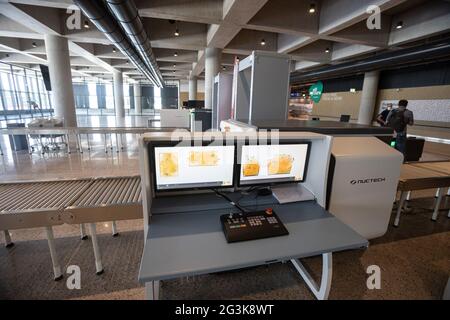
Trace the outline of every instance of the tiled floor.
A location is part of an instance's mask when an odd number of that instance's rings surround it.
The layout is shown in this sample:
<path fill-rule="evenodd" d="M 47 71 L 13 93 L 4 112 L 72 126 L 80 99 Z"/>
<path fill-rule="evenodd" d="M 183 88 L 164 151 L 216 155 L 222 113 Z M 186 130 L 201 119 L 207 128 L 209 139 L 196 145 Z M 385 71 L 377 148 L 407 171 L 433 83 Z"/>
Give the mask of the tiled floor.
<path fill-rule="evenodd" d="M 98 224 L 99 240 L 105 271 L 104 275 L 96 276 L 91 242 L 79 240 L 79 227 L 66 225 L 55 228 L 56 246 L 64 270 L 70 265 L 78 265 L 81 270 L 81 290 L 69 290 L 66 286 L 67 275 L 62 281 L 56 282 L 52 280 L 51 262 L 44 231 L 39 229 L 29 230 L 14 230 L 12 236 L 16 244 L 11 250 L 0 246 L 0 299 L 144 299 L 144 288 L 137 280 L 139 265 L 143 247 L 142 220 L 118 222 L 120 237 L 112 238 L 109 224 Z M 412 201 L 411 206 L 415 208 L 412 212 L 403 216 L 400 228 L 390 227 L 386 235 L 371 242 L 367 250 L 342 252 L 333 255 L 333 279 L 330 299 L 440 299 L 450 273 L 450 219 L 446 218 L 446 210 L 441 211 L 439 222 L 430 222 L 432 199 Z M 162 299 L 312 299 L 313 297 L 290 263 L 267 266 L 232 272 L 162 282 Z M 381 269 L 381 290 L 368 290 L 366 286 L 367 276 L 367 266 L 378 265 Z M 321 262 L 319 258 L 310 258 L 305 260 L 315 275 L 319 276 Z M 450 204 L 450 198 L 442 206 L 448 208 Z"/>

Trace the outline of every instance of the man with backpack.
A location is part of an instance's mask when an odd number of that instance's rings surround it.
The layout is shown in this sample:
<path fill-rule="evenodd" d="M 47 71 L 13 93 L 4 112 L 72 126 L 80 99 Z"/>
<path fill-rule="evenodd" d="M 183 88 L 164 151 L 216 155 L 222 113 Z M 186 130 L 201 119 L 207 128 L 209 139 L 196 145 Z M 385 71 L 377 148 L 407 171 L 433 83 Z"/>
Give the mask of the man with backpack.
<path fill-rule="evenodd" d="M 396 139 L 396 149 L 404 154 L 405 153 L 407 136 L 407 125 L 414 125 L 414 119 L 413 112 L 407 109 L 408 104 L 408 100 L 401 100 L 398 104 L 398 108 L 391 111 L 388 116 L 386 121 L 388 125 L 395 131 Z"/>

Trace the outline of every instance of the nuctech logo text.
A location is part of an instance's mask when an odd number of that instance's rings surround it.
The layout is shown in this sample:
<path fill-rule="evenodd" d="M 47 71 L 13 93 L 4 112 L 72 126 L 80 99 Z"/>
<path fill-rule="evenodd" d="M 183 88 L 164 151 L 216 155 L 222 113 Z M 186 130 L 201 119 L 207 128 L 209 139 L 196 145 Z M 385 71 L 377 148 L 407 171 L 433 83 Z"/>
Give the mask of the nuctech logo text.
<path fill-rule="evenodd" d="M 377 183 L 386 182 L 386 178 L 373 178 L 371 179 L 366 179 L 352 180 L 350 183 L 353 185 L 362 184 Z"/>

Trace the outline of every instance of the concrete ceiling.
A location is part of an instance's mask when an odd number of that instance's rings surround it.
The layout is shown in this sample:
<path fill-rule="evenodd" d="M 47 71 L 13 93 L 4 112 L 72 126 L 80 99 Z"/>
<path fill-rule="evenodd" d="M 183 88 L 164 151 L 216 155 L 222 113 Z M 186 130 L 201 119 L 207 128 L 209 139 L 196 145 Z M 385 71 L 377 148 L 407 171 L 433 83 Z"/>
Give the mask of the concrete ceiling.
<path fill-rule="evenodd" d="M 184 80 L 191 75 L 204 76 L 204 47 L 215 47 L 223 49 L 222 63 L 224 70 L 231 71 L 235 55 L 243 57 L 255 50 L 262 50 L 290 54 L 295 62 L 292 71 L 310 70 L 325 65 L 348 61 L 375 52 L 386 50 L 395 50 L 434 36 L 450 32 L 450 2 L 445 0 L 233 0 L 134 0 L 148 32 L 155 55 L 164 78 L 172 80 Z M 119 50 L 115 50 L 103 34 L 90 23 L 88 28 L 69 30 L 65 24 L 70 14 L 67 9 L 74 8 L 71 0 L 0 0 L 0 61 L 8 62 L 33 68 L 42 63 L 46 63 L 45 44 L 43 40 L 45 34 L 57 34 L 68 38 L 74 76 L 90 76 L 108 78 L 114 70 L 122 70 L 129 79 L 140 80 L 144 78 Z M 377 5 L 381 13 L 381 29 L 369 30 L 366 23 L 369 16 L 367 10 L 370 5 Z M 179 30 L 181 36 L 174 36 L 175 29 Z M 395 28 L 401 21 L 403 28 Z M 309 12 L 313 4 L 315 12 Z M 260 44 L 264 38 L 265 45 Z"/>

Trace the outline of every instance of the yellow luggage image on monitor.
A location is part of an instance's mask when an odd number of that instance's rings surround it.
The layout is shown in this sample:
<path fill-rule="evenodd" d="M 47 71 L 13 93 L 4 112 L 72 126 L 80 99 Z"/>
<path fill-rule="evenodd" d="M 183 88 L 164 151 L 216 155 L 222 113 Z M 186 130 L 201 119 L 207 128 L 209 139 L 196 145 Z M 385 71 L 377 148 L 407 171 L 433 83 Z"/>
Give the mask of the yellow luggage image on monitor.
<path fill-rule="evenodd" d="M 252 176 L 259 176 L 260 166 L 257 160 L 252 160 L 247 163 L 243 165 L 243 176 L 247 177 Z"/>
<path fill-rule="evenodd" d="M 189 165 L 193 167 L 196 166 L 217 166 L 219 161 L 219 157 L 217 152 L 215 151 L 202 151 L 200 152 L 194 151 L 189 153 Z"/>
<path fill-rule="evenodd" d="M 178 176 L 179 171 L 178 164 L 178 154 L 174 153 L 162 153 L 161 152 L 159 161 L 161 176 L 164 177 L 174 177 Z"/>
<path fill-rule="evenodd" d="M 290 173 L 292 169 L 293 160 L 294 160 L 292 156 L 288 155 L 280 155 L 269 161 L 268 166 L 268 171 L 269 175 L 273 175 L 290 174 Z"/>

